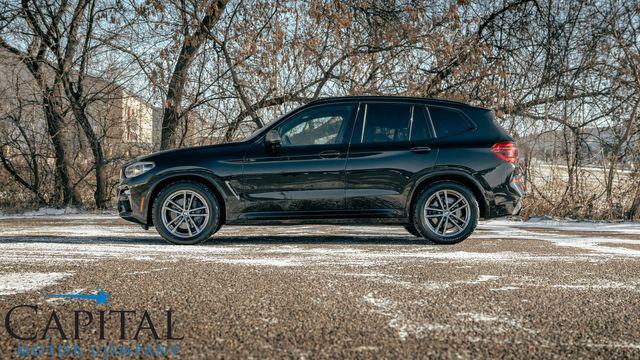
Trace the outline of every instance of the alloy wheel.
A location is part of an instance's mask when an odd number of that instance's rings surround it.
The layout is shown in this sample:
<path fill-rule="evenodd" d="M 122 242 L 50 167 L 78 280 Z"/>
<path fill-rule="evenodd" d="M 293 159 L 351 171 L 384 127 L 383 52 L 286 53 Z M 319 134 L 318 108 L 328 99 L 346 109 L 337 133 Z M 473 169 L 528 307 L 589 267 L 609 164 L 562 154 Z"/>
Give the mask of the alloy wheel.
<path fill-rule="evenodd" d="M 463 232 L 469 223 L 471 215 L 468 201 L 462 194 L 457 191 L 449 189 L 443 189 L 432 194 L 425 203 L 423 214 L 424 223 L 429 227 L 431 231 L 440 236 L 449 237 L 455 236 Z"/>
<path fill-rule="evenodd" d="M 199 235 L 206 227 L 208 223 L 210 215 L 209 207 L 203 196 L 194 191 L 188 190 L 180 190 L 173 193 L 166 198 L 162 206 L 162 211 L 161 215 L 164 226 L 171 234 L 181 238 L 190 238 Z"/>

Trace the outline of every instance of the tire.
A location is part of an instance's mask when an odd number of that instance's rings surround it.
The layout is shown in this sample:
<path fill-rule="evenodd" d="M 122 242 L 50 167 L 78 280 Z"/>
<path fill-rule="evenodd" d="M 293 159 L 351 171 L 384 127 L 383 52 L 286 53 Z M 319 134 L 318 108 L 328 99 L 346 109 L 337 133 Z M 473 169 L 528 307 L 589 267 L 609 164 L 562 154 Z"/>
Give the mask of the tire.
<path fill-rule="evenodd" d="M 466 187 L 459 183 L 451 181 L 441 181 L 428 186 L 419 194 L 413 210 L 413 226 L 422 236 L 437 244 L 453 244 L 458 243 L 470 236 L 477 226 L 479 215 L 479 208 L 474 194 Z"/>
<path fill-rule="evenodd" d="M 220 227 L 220 206 L 216 197 L 209 188 L 199 182 L 185 181 L 180 181 L 171 184 L 162 189 L 153 204 L 153 221 L 156 229 L 163 239 L 173 244 L 180 245 L 192 245 L 201 243 L 209 239 Z M 184 211 L 185 201 L 190 211 Z"/>
<path fill-rule="evenodd" d="M 423 236 L 415 227 L 412 223 L 408 224 L 405 224 L 404 226 L 407 231 L 411 234 L 417 237 L 421 237 L 422 238 Z"/>

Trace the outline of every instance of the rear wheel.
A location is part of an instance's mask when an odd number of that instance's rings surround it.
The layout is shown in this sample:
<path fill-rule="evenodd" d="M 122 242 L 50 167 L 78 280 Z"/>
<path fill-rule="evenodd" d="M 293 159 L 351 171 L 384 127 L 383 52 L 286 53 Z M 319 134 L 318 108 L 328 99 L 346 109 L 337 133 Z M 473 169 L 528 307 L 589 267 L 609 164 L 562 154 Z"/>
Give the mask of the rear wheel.
<path fill-rule="evenodd" d="M 452 244 L 460 242 L 467 238 L 474 230 L 477 225 L 479 214 L 478 204 L 473 193 L 465 186 L 456 182 L 448 181 L 443 181 L 435 183 L 422 191 L 415 204 L 413 216 L 413 224 L 416 230 L 424 237 L 438 244 Z"/>
<path fill-rule="evenodd" d="M 174 244 L 185 245 L 197 244 L 205 241 L 220 228 L 220 208 L 216 197 L 205 185 L 194 182 L 184 181 L 172 184 L 163 189 L 154 201 L 153 210 L 153 219 L 156 229 L 164 239 Z"/>

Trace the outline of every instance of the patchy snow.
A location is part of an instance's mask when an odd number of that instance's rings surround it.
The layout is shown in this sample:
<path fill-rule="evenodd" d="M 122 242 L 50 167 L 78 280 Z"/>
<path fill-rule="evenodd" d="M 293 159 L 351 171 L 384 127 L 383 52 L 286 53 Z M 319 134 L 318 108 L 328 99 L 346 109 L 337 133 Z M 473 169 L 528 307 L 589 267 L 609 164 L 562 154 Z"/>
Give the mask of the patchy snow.
<path fill-rule="evenodd" d="M 400 308 L 401 304 L 389 299 L 376 297 L 373 293 L 369 293 L 364 296 L 364 301 L 373 306 L 376 312 L 389 318 L 388 326 L 396 330 L 401 341 L 405 341 L 409 335 L 415 336 L 419 339 L 425 337 L 430 331 L 447 329 L 449 326 L 437 324 L 422 323 L 407 317 Z"/>
<path fill-rule="evenodd" d="M 558 288 L 566 289 L 589 290 L 616 289 L 637 290 L 638 286 L 634 284 L 617 282 L 613 281 L 596 281 L 584 279 L 584 280 L 576 282 L 572 284 L 556 284 L 551 287 Z"/>
<path fill-rule="evenodd" d="M 296 266 L 300 266 L 301 264 L 295 261 L 284 259 L 259 258 L 257 259 L 225 259 L 215 260 L 218 262 L 228 264 L 250 265 L 263 266 L 275 266 L 279 267 Z"/>
<path fill-rule="evenodd" d="M 513 226 L 525 228 L 540 228 L 569 231 L 605 232 L 613 232 L 629 234 L 636 234 L 640 235 L 640 223 L 627 221 L 615 222 L 589 221 L 560 220 L 538 219 L 532 218 L 528 221 L 524 221 L 520 222 L 501 219 L 495 220 L 490 220 L 484 223 L 487 225 L 499 225 L 513 227 Z"/>
<path fill-rule="evenodd" d="M 95 211 L 88 211 L 81 209 L 69 207 L 63 209 L 59 208 L 43 207 L 42 208 L 22 213 L 6 213 L 0 212 L 0 219 L 22 219 L 35 218 L 57 220 L 101 219 L 105 219 L 112 218 L 117 219 L 117 213 L 111 210 Z"/>
<path fill-rule="evenodd" d="M 520 222 L 501 220 L 483 222 L 468 241 L 480 241 L 484 239 L 521 239 L 547 241 L 559 246 L 576 248 L 584 252 L 564 256 L 500 250 L 479 252 L 458 250 L 454 247 L 429 246 L 409 235 L 402 227 L 382 226 L 320 226 L 314 225 L 286 227 L 224 227 L 206 244 L 198 246 L 172 246 L 162 241 L 156 231 L 144 231 L 134 224 L 122 223 L 116 216 L 95 214 L 75 214 L 56 216 L 41 215 L 43 226 L 34 226 L 10 219 L 0 219 L 0 264 L 25 263 L 57 263 L 90 262 L 113 258 L 137 261 L 155 261 L 172 262 L 185 259 L 245 266 L 281 266 L 334 265 L 372 267 L 407 260 L 431 262 L 457 262 L 467 267 L 475 263 L 514 262 L 601 261 L 611 256 L 640 257 L 640 250 L 619 245 L 640 245 L 640 225 L 636 223 L 577 223 L 552 221 Z M 476 279 L 468 280 L 469 284 L 497 281 L 496 275 L 483 275 Z M 378 277 L 376 281 L 384 281 L 406 287 L 417 286 L 400 279 L 382 279 Z M 593 235 L 575 235 L 561 232 L 570 228 L 593 231 Z M 418 286 L 425 289 L 444 289 L 448 284 L 423 283 Z M 557 229 L 557 234 L 535 231 L 540 228 Z M 370 238 L 375 238 L 375 243 L 363 248 Z M 632 237 L 639 233 L 637 240 Z"/>
<path fill-rule="evenodd" d="M 26 272 L 22 273 L 0 273 L 0 295 L 10 295 L 32 291 L 41 289 L 55 284 L 73 274 L 69 273 L 61 273 L 57 272 L 45 273 Z"/>
<path fill-rule="evenodd" d="M 514 328 L 520 330 L 534 334 L 538 332 L 537 331 L 524 327 L 521 322 L 516 320 L 480 313 L 458 313 L 457 316 L 465 318 L 477 322 L 486 322 L 493 323 L 492 328 L 493 331 L 502 332 L 506 332 L 510 330 L 504 328 L 505 325 L 510 328 Z"/>
<path fill-rule="evenodd" d="M 500 276 L 490 275 L 480 275 L 477 280 L 470 281 L 466 283 L 471 284 L 478 284 L 484 282 L 496 280 L 500 278 Z"/>
<path fill-rule="evenodd" d="M 486 233 L 473 235 L 477 239 L 489 238 L 541 240 L 551 242 L 556 245 L 576 248 L 602 255 L 616 255 L 634 257 L 640 257 L 640 250 L 624 247 L 606 245 L 640 245 L 640 224 L 633 222 L 618 223 L 574 222 L 543 221 L 527 222 L 517 222 L 502 220 L 493 220 L 484 223 L 477 228 L 482 229 Z M 562 231 L 579 231 L 587 234 L 591 233 L 598 234 L 597 236 L 585 235 L 576 235 L 568 233 L 562 233 Z M 546 233 L 535 230 L 542 229 L 558 231 L 553 233 Z"/>
<path fill-rule="evenodd" d="M 72 215 L 78 214 L 82 211 L 78 209 L 70 207 L 62 208 L 42 207 L 36 210 L 26 212 L 21 214 L 9 215 L 5 215 L 2 217 L 25 217 L 46 216 Z"/>
<path fill-rule="evenodd" d="M 506 286 L 504 287 L 496 288 L 492 288 L 489 290 L 494 291 L 505 291 L 516 290 L 520 289 L 520 287 L 510 286 Z"/>
<path fill-rule="evenodd" d="M 156 268 L 148 270 L 142 271 L 134 271 L 122 273 L 125 275 L 133 275 L 131 276 L 148 274 L 155 272 L 158 272 L 170 269 L 166 267 L 162 267 L 164 268 Z"/>

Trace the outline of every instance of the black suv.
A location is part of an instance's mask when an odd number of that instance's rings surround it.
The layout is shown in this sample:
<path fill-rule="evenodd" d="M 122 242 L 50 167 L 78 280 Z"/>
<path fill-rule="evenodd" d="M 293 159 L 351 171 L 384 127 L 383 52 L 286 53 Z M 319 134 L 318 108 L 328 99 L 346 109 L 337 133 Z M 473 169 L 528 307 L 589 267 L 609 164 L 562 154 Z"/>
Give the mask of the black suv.
<path fill-rule="evenodd" d="M 345 97 L 317 100 L 293 111 L 240 142 L 159 152 L 137 159 L 123 167 L 118 196 L 118 209 L 121 217 L 140 224 L 145 228 L 154 226 L 163 238 L 174 244 L 195 244 L 205 241 L 223 225 L 290 224 L 402 224 L 411 234 L 444 244 L 458 243 L 468 237 L 476 227 L 479 218 L 491 218 L 519 213 L 523 193 L 518 172 L 518 151 L 511 137 L 495 122 L 492 111 L 457 102 L 422 98 L 394 97 Z"/>

